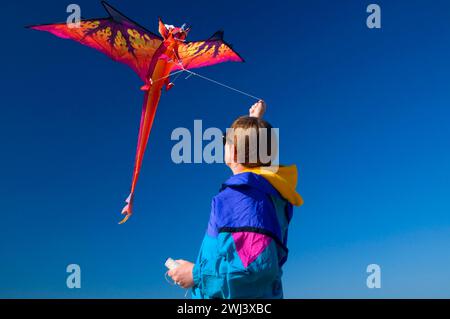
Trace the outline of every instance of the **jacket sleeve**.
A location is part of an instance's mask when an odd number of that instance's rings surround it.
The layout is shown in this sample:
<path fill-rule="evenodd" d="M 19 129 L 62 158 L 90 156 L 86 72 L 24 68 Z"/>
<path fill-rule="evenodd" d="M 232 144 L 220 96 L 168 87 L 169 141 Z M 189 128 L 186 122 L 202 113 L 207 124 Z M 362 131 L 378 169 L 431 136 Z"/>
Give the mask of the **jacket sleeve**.
<path fill-rule="evenodd" d="M 194 289 L 200 292 L 202 298 L 222 298 L 226 299 L 243 298 L 276 298 L 281 290 L 281 271 L 278 264 L 278 257 L 277 246 L 270 236 L 254 232 L 222 232 L 218 234 L 217 241 L 213 245 L 217 245 L 213 251 L 218 252 L 215 254 L 209 254 L 208 258 L 204 259 L 196 263 L 193 269 Z M 205 250 L 209 244 L 204 242 L 208 240 L 207 235 L 202 246 Z"/>

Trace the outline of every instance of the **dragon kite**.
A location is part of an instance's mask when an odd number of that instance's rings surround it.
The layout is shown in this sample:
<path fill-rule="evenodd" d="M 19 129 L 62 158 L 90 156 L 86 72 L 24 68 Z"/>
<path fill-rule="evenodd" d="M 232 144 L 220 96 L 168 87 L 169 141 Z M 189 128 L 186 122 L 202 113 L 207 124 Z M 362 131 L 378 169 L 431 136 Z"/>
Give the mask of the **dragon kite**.
<path fill-rule="evenodd" d="M 168 91 L 173 85 L 170 80 L 170 76 L 177 72 L 182 72 L 190 69 L 204 67 L 228 61 L 243 62 L 242 58 L 223 39 L 223 31 L 218 31 L 207 40 L 191 42 L 185 40 L 191 28 L 185 25 L 178 27 L 164 24 L 159 18 L 159 35 L 149 31 L 121 13 L 103 0 L 102 4 L 110 16 L 105 18 L 89 19 L 82 19 L 77 26 L 66 23 L 47 24 L 30 26 L 31 29 L 49 32 L 61 38 L 73 40 L 104 53 L 112 59 L 130 66 L 145 83 L 141 88 L 145 93 L 141 116 L 135 160 L 130 192 L 121 215 L 125 215 L 120 224 L 126 222 L 133 212 L 133 202 L 136 185 L 138 179 L 143 158 L 163 87 Z"/>

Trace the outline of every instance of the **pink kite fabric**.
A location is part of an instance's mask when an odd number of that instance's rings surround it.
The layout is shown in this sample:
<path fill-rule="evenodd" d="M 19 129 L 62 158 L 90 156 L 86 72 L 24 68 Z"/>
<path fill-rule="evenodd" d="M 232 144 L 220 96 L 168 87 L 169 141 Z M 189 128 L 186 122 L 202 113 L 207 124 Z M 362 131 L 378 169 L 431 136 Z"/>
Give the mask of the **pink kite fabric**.
<path fill-rule="evenodd" d="M 270 243 L 272 239 L 266 235 L 252 232 L 237 232 L 232 234 L 235 244 L 237 252 L 245 268 L 255 260 L 264 250 Z"/>

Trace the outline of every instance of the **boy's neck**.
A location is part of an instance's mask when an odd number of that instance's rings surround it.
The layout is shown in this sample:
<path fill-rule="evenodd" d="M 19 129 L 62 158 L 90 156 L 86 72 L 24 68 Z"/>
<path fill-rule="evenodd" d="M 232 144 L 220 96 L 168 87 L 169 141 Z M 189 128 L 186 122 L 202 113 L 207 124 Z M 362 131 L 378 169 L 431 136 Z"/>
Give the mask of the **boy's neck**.
<path fill-rule="evenodd" d="M 237 164 L 238 163 L 234 164 L 231 164 L 230 167 L 231 171 L 232 169 L 233 175 L 235 175 L 243 172 L 245 168 L 242 164 Z"/>

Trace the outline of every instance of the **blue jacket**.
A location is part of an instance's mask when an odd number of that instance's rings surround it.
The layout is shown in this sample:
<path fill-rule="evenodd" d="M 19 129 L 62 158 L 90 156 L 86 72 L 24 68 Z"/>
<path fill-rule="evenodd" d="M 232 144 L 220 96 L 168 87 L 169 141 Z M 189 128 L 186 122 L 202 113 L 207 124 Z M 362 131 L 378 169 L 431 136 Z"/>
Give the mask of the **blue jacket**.
<path fill-rule="evenodd" d="M 295 191 L 295 186 L 297 179 L 295 166 L 286 168 L 282 168 L 275 174 L 262 174 L 255 170 L 234 175 L 223 184 L 220 193 L 213 198 L 209 222 L 196 263 L 193 270 L 194 286 L 192 290 L 192 298 L 222 298 L 226 299 L 247 298 L 283 298 L 282 279 L 282 266 L 286 262 L 288 254 L 287 243 L 288 227 L 293 211 L 293 205 L 301 205 L 302 199 Z M 295 177 L 282 175 L 295 173 Z"/>

